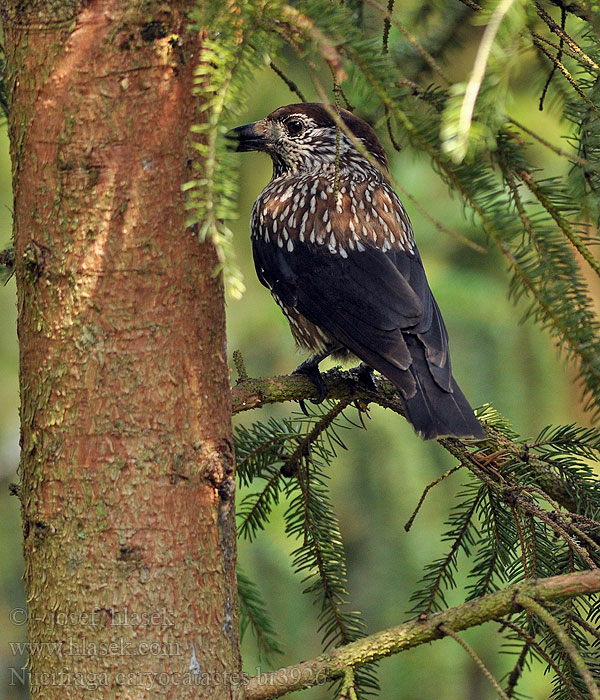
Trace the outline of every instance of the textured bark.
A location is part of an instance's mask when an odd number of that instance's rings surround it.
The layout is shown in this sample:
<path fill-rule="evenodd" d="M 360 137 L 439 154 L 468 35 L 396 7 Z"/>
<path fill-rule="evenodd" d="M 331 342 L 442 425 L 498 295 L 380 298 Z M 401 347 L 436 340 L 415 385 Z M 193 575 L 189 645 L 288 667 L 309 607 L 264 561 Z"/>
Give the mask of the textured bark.
<path fill-rule="evenodd" d="M 184 12 L 192 3 L 107 0 L 3 3 L 11 113 L 10 131 L 14 176 L 14 211 L 22 421 L 21 492 L 31 644 L 30 669 L 33 698 L 79 698 L 84 689 L 98 688 L 105 697 L 240 697 L 235 572 L 234 489 L 229 392 L 221 279 L 212 274 L 217 259 L 211 245 L 201 245 L 186 227 L 181 185 L 190 178 L 189 126 L 197 119 L 191 85 L 202 35 L 191 30 Z"/>

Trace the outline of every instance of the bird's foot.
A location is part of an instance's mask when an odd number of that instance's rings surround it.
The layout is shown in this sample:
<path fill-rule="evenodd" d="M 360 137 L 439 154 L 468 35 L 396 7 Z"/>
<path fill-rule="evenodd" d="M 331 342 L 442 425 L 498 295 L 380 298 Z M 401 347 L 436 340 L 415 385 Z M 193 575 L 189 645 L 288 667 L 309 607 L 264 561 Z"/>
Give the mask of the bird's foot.
<path fill-rule="evenodd" d="M 355 374 L 358 382 L 360 382 L 364 388 L 371 392 L 376 393 L 379 391 L 373 374 L 374 370 L 371 367 L 364 363 L 360 363 L 357 367 L 352 370 Z"/>
<path fill-rule="evenodd" d="M 318 404 L 322 402 L 326 397 L 328 393 L 328 389 L 326 384 L 318 367 L 318 360 L 316 363 L 314 358 L 309 358 L 309 359 L 300 364 L 291 374 L 301 374 L 309 378 L 314 385 L 317 393 L 317 398 L 311 400 L 313 403 Z M 305 415 L 308 415 L 303 400 L 299 402 L 302 410 Z"/>

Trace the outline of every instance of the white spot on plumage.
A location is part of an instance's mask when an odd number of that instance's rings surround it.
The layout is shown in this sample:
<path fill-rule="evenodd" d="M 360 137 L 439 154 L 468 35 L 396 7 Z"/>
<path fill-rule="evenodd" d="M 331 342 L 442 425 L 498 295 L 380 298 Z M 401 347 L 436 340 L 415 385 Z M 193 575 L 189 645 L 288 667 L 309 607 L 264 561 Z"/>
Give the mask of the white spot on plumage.
<path fill-rule="evenodd" d="M 348 255 L 345 249 L 341 246 L 339 246 L 339 252 L 341 257 L 343 258 L 347 258 L 348 256 Z"/>
<path fill-rule="evenodd" d="M 290 252 L 292 252 L 294 248 L 294 247 L 293 243 L 291 239 L 289 239 L 287 245 L 287 250 Z"/>
<path fill-rule="evenodd" d="M 360 252 L 364 252 L 366 249 L 360 241 L 357 241 L 356 244 L 357 250 Z"/>

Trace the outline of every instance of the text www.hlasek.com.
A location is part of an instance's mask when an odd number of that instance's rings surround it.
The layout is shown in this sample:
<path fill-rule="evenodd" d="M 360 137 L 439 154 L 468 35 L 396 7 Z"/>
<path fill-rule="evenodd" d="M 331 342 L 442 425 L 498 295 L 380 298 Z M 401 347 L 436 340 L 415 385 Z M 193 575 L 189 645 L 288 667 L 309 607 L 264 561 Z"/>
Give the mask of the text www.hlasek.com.
<path fill-rule="evenodd" d="M 131 642 L 122 638 L 111 642 L 96 642 L 85 639 L 76 639 L 70 638 L 64 641 L 32 643 L 28 642 L 11 642 L 10 645 L 13 656 L 22 655 L 37 656 L 45 653 L 54 655 L 58 657 L 73 656 L 85 656 L 89 657 L 108 656 L 155 656 L 160 657 L 183 656 L 182 646 L 176 642 Z"/>

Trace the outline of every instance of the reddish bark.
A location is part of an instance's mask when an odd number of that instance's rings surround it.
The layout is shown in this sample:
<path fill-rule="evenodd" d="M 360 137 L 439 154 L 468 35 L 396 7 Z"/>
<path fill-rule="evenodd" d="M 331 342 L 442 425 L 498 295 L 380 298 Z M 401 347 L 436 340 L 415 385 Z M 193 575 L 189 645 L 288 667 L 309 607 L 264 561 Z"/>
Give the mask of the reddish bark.
<path fill-rule="evenodd" d="M 191 30 L 185 11 L 189 3 L 94 0 L 85 4 L 69 2 L 6 3 L 3 11 L 11 109 L 10 130 L 14 175 L 14 210 L 22 407 L 21 491 L 31 643 L 46 644 L 31 653 L 30 667 L 33 698 L 80 697 L 82 688 L 101 687 L 105 696 L 148 697 L 176 693 L 178 697 L 238 698 L 241 687 L 226 674 L 240 670 L 236 615 L 234 493 L 229 391 L 221 279 L 212 274 L 217 259 L 211 245 L 201 245 L 186 227 L 181 187 L 190 177 L 189 126 L 197 119 L 191 85 L 200 47 L 200 34 Z"/>

